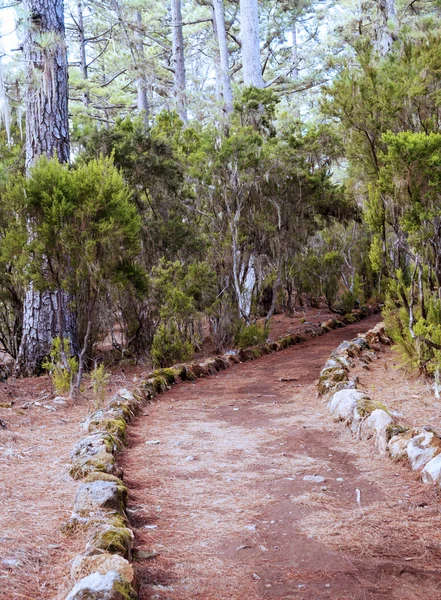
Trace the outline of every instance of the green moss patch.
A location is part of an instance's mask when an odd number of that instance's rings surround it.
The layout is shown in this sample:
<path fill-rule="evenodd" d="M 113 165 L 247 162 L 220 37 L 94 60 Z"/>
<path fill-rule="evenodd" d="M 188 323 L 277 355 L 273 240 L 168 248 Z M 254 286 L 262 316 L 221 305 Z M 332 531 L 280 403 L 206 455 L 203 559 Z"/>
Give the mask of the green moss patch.
<path fill-rule="evenodd" d="M 126 527 L 118 527 L 110 526 L 95 533 L 92 537 L 89 543 L 89 546 L 96 549 L 106 551 L 114 554 L 118 554 L 128 559 L 130 558 L 133 545 L 133 535 L 131 530 Z"/>

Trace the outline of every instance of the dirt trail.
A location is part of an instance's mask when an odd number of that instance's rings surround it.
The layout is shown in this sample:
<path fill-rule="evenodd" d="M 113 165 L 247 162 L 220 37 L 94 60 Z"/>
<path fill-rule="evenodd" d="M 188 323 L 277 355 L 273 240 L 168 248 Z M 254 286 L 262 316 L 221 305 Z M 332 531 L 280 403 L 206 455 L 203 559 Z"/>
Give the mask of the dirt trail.
<path fill-rule="evenodd" d="M 130 493 L 129 511 L 137 539 L 137 551 L 159 551 L 155 559 L 140 555 L 136 563 L 142 600 L 209 600 L 294 599 L 298 600 L 441 599 L 441 574 L 438 570 L 441 553 L 441 507 L 437 492 L 420 484 L 409 470 L 377 456 L 369 442 L 355 442 L 341 424 L 334 424 L 316 396 L 315 381 L 330 351 L 341 342 L 372 326 L 379 319 L 372 318 L 251 363 L 241 364 L 216 376 L 176 387 L 147 408 L 130 430 L 130 446 L 121 459 Z M 325 480 L 304 481 L 304 476 L 320 476 Z"/>

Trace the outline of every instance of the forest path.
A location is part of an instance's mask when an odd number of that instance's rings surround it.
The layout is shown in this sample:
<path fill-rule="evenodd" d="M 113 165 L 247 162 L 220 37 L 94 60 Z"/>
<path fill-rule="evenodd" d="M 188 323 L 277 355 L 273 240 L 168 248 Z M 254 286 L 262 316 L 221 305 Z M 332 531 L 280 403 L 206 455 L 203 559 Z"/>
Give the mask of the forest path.
<path fill-rule="evenodd" d="M 316 395 L 315 381 L 327 357 L 340 342 L 372 327 L 379 318 L 374 317 L 250 363 L 240 364 L 215 376 L 180 385 L 163 395 L 158 402 L 148 406 L 129 431 L 130 445 L 121 459 L 130 493 L 129 510 L 137 541 L 138 557 L 136 563 L 141 600 L 178 600 L 325 599 L 344 600 L 441 598 L 441 574 L 438 570 L 441 544 L 433 540 L 434 530 L 441 531 L 439 500 L 435 491 L 422 485 L 408 469 L 376 455 L 370 442 L 356 442 L 342 425 L 334 423 Z M 152 559 L 141 553 L 154 550 L 160 554 Z M 303 477 L 316 475 L 325 479 L 308 481 Z M 356 502 L 359 489 L 361 506 Z"/>

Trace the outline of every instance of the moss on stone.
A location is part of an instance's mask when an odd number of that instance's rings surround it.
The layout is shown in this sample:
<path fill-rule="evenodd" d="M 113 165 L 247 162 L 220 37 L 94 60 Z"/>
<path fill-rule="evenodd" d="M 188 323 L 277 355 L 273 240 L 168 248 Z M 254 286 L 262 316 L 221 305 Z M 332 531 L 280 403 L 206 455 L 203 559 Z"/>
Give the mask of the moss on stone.
<path fill-rule="evenodd" d="M 100 418 L 102 419 L 92 420 L 89 424 L 89 432 L 98 431 L 106 431 L 119 441 L 123 443 L 125 442 L 127 424 L 123 419 L 119 418 Z"/>
<path fill-rule="evenodd" d="M 84 480 L 85 483 L 101 480 L 99 481 L 108 481 L 116 483 L 119 486 L 124 486 L 124 482 L 118 477 L 114 475 L 108 473 L 102 472 L 94 472 L 87 475 Z"/>
<path fill-rule="evenodd" d="M 409 431 L 409 428 L 396 424 L 391 424 L 386 427 L 386 437 L 387 441 L 390 441 L 394 436 L 399 435 L 405 433 Z"/>
<path fill-rule="evenodd" d="M 345 315 L 342 320 L 347 324 L 351 324 L 357 322 L 357 320 L 356 316 L 350 313 L 349 313 Z"/>
<path fill-rule="evenodd" d="M 90 547 L 116 554 L 118 554 L 126 558 L 130 558 L 133 545 L 133 535 L 131 530 L 126 527 L 119 527 L 109 526 L 104 529 L 97 531 L 92 537 L 89 543 Z"/>
<path fill-rule="evenodd" d="M 108 406 L 105 414 L 111 416 L 111 418 L 123 419 L 124 421 L 128 422 L 133 418 L 134 414 L 130 408 L 126 403 L 118 403 L 120 405 Z"/>
<path fill-rule="evenodd" d="M 318 388 L 318 392 L 319 396 L 322 396 L 333 390 L 336 385 L 341 382 L 348 381 L 348 378 L 346 370 L 340 367 L 335 367 L 322 370 L 319 379 Z"/>
<path fill-rule="evenodd" d="M 115 472 L 115 460 L 112 454 L 106 452 L 102 452 L 94 455 L 88 455 L 81 457 L 77 457 L 70 468 L 69 473 L 74 480 L 79 480 L 94 472 L 100 472 L 109 474 Z"/>
<path fill-rule="evenodd" d="M 378 409 L 382 410 L 390 416 L 390 409 L 384 404 L 376 400 L 374 400 L 366 396 L 357 401 L 356 409 L 358 413 L 361 417 L 367 416 L 373 412 Z"/>
<path fill-rule="evenodd" d="M 120 595 L 120 600 L 138 600 L 138 595 L 135 591 L 131 585 L 125 578 L 121 577 L 121 579 L 115 581 L 113 585 L 114 591 Z"/>
<path fill-rule="evenodd" d="M 176 371 L 172 368 L 164 368 L 160 369 L 156 369 L 153 373 L 149 375 L 149 378 L 155 379 L 159 379 L 161 383 L 161 386 L 170 386 L 176 383 L 177 375 Z"/>
<path fill-rule="evenodd" d="M 293 336 L 287 336 L 279 340 L 279 345 L 281 349 L 285 349 L 295 344 L 295 340 Z"/>

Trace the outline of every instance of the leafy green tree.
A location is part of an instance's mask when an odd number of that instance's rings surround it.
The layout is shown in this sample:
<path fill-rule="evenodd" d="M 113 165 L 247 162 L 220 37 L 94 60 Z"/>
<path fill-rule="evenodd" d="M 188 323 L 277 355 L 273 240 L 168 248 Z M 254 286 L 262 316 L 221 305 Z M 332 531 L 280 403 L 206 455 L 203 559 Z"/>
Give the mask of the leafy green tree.
<path fill-rule="evenodd" d="M 33 280 L 36 289 L 44 288 L 55 292 L 58 299 L 65 293 L 69 295 L 79 326 L 81 346 L 77 387 L 80 383 L 86 356 L 92 342 L 91 334 L 99 298 L 107 283 L 115 283 L 124 279 L 130 280 L 133 275 L 132 263 L 139 251 L 139 241 L 140 219 L 128 188 L 109 158 L 92 161 L 73 170 L 54 159 L 41 158 L 33 168 L 27 178 L 20 176 L 13 180 L 5 195 L 5 200 L 12 210 L 21 217 L 21 229 L 29 234 L 26 238 L 22 235 L 23 247 L 17 249 L 25 266 L 24 273 L 25 281 Z M 64 303 L 60 300 L 56 306 L 59 329 L 63 340 Z M 62 343 L 60 349 L 65 368 L 69 368 Z"/>

